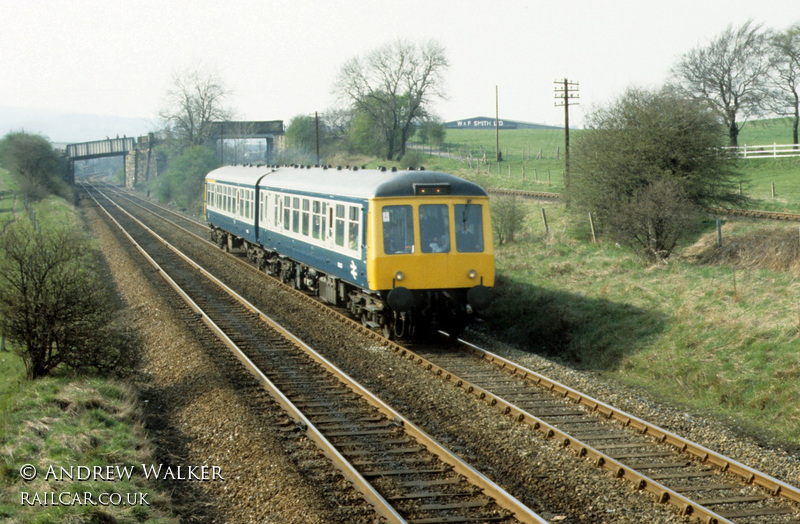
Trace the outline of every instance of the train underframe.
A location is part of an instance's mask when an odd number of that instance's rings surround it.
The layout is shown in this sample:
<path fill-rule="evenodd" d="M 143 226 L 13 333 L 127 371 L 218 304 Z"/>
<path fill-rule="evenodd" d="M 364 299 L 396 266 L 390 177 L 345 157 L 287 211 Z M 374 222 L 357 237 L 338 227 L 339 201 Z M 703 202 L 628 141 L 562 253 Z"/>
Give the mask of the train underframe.
<path fill-rule="evenodd" d="M 380 331 L 386 338 L 393 339 L 423 338 L 438 330 L 448 333 L 451 338 L 459 335 L 470 319 L 472 310 L 467 305 L 467 290 L 460 289 L 428 290 L 408 290 L 402 287 L 403 293 L 396 293 L 392 290 L 377 292 L 367 290 L 326 274 L 274 251 L 265 250 L 262 246 L 249 242 L 217 228 L 212 228 L 212 241 L 227 251 L 243 251 L 252 262 L 262 271 L 297 289 L 306 291 L 320 297 L 324 301 L 334 306 L 346 309 L 365 326 Z M 403 295 L 401 305 L 393 308 L 388 305 L 398 301 L 389 295 Z"/>

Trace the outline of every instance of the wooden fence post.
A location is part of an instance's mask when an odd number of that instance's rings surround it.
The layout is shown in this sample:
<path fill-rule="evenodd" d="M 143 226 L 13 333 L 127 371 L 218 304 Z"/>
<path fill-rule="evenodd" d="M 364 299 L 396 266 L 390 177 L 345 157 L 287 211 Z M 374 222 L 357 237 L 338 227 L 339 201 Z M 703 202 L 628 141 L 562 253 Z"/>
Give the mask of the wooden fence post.
<path fill-rule="evenodd" d="M 722 246 L 722 234 L 721 223 L 721 219 L 717 218 L 716 220 L 717 236 L 717 246 L 720 247 Z"/>
<path fill-rule="evenodd" d="M 596 243 L 596 238 L 594 222 L 593 216 L 592 212 L 589 212 L 589 219 L 591 232 L 592 240 L 593 243 Z"/>
<path fill-rule="evenodd" d="M 548 237 L 550 236 L 550 232 L 546 214 L 546 212 L 545 208 L 542 208 L 541 211 L 545 229 L 546 235 Z"/>

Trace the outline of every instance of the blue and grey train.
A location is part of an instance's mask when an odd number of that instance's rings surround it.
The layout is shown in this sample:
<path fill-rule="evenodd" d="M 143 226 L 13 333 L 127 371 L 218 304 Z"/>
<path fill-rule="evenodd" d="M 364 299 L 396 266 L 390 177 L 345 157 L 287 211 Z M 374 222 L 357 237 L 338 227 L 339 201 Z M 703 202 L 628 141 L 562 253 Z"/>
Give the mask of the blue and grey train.
<path fill-rule="evenodd" d="M 205 179 L 205 217 L 212 230 L 212 240 L 225 249 L 244 249 L 251 260 L 262 270 L 298 288 L 309 290 L 330 304 L 346 308 L 365 325 L 381 330 L 387 337 L 405 337 L 439 328 L 456 333 L 467 323 L 472 312 L 488 306 L 494 281 L 494 261 L 488 195 L 481 187 L 458 177 L 433 171 L 286 166 L 225 166 L 208 173 Z"/>

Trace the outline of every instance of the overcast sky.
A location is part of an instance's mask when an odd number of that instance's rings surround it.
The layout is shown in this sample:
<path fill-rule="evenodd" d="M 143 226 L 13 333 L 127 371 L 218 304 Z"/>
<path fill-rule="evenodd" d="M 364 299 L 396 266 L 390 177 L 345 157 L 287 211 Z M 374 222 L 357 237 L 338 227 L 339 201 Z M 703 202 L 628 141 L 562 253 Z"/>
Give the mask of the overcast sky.
<path fill-rule="evenodd" d="M 0 106 L 63 112 L 155 118 L 176 71 L 195 67 L 218 74 L 232 93 L 228 102 L 242 120 L 289 120 L 296 115 L 325 111 L 336 103 L 331 88 L 343 63 L 401 37 L 415 43 L 435 38 L 444 46 L 451 66 L 446 74 L 449 100 L 436 102 L 435 112 L 445 120 L 494 115 L 495 85 L 499 86 L 501 118 L 563 125 L 563 109 L 554 107 L 553 81 L 565 77 L 580 82 L 580 106 L 570 112 L 578 125 L 584 110 L 597 103 L 606 103 L 631 86 L 658 87 L 668 78 L 670 69 L 684 52 L 706 43 L 732 23 L 735 27 L 750 19 L 779 31 L 800 20 L 799 0 L 559 0 L 316 0 L 143 0 L 127 1 L 67 0 L 0 0 Z"/>

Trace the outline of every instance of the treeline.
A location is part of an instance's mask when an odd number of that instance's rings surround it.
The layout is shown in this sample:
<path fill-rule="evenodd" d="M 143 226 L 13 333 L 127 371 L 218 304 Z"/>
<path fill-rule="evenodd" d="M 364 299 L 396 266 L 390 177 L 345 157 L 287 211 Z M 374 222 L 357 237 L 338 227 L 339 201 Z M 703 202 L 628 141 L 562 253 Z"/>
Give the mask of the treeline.
<path fill-rule="evenodd" d="M 65 177 L 67 170 L 66 162 L 52 146 L 48 139 L 38 134 L 30 134 L 23 131 L 15 131 L 7 134 L 0 140 L 0 164 L 11 172 L 19 176 L 23 197 L 30 200 L 39 200 L 50 194 L 58 194 L 62 196 L 67 196 L 71 194 L 71 189 L 65 181 Z"/>

